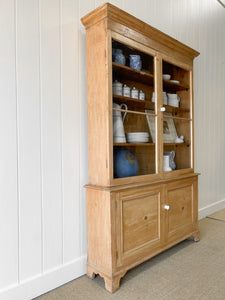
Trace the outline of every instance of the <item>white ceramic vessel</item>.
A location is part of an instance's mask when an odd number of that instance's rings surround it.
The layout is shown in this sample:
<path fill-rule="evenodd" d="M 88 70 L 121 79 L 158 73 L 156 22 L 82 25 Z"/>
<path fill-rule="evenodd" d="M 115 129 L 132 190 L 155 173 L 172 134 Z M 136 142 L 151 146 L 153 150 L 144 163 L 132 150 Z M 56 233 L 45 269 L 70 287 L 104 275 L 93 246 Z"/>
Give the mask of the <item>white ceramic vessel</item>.
<path fill-rule="evenodd" d="M 171 76 L 170 74 L 163 74 L 163 79 L 168 80 L 170 80 Z"/>
<path fill-rule="evenodd" d="M 113 142 L 116 143 L 126 143 L 126 139 L 124 129 L 123 123 L 127 113 L 125 112 L 122 118 L 122 114 L 121 111 L 115 111 L 114 109 L 113 114 Z M 123 106 L 126 111 L 128 108 L 126 104 L 122 104 L 120 105 L 116 103 L 113 103 L 113 108 L 119 109 L 123 109 Z"/>
<path fill-rule="evenodd" d="M 138 99 L 138 92 L 139 94 L 138 88 L 137 90 L 134 86 L 131 91 L 131 97 L 137 99 Z"/>
<path fill-rule="evenodd" d="M 141 89 L 139 92 L 139 99 L 141 100 L 145 100 L 145 94 Z"/>
<path fill-rule="evenodd" d="M 168 155 L 164 155 L 163 158 L 163 171 L 166 172 L 172 171 L 172 168 L 170 167 L 169 160 L 169 156 Z"/>
<path fill-rule="evenodd" d="M 113 83 L 113 93 L 114 95 L 118 95 L 122 96 L 122 83 L 118 82 L 120 81 L 115 80 Z"/>
<path fill-rule="evenodd" d="M 126 97 L 130 97 L 131 95 L 131 91 L 130 87 L 128 87 L 125 83 L 122 90 L 122 95 Z"/>

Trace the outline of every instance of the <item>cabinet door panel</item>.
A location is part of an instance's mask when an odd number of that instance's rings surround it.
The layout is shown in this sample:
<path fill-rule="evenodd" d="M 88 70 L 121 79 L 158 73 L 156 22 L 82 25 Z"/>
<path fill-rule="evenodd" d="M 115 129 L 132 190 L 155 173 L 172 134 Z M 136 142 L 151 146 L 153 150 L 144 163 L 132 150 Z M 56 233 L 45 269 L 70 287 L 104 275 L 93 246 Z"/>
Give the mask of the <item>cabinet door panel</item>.
<path fill-rule="evenodd" d="M 131 260 L 138 256 L 143 256 L 152 249 L 160 245 L 162 240 L 161 211 L 161 192 L 159 187 L 156 188 L 132 189 L 132 191 L 120 193 L 119 198 L 119 204 L 117 218 L 117 225 L 119 229 L 118 247 L 119 251 L 119 260 L 121 264 L 129 260 Z"/>
<path fill-rule="evenodd" d="M 169 209 L 167 213 L 168 235 L 168 241 L 178 238 L 182 235 L 183 236 L 193 231 L 194 231 L 194 203 L 195 199 L 194 188 L 194 180 L 187 180 L 169 184 L 167 187 L 167 205 L 169 205 Z"/>

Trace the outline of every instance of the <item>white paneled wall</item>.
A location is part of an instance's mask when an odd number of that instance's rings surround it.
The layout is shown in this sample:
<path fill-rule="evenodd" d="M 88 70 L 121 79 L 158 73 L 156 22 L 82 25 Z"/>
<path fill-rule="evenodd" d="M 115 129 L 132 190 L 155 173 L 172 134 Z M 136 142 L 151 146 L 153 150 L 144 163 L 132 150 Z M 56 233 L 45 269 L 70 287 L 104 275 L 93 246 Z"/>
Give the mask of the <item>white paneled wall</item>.
<path fill-rule="evenodd" d="M 85 30 L 80 21 L 81 17 L 105 1 L 98 0 L 0 0 L 0 171 L 0 299 L 29 299 L 56 287 L 85 273 L 86 249 L 85 191 L 83 187 L 88 178 L 86 94 L 86 59 Z M 110 2 L 195 49 L 202 53 L 195 61 L 194 83 L 195 87 L 195 170 L 201 173 L 199 180 L 199 212 L 202 217 L 225 206 L 225 116 L 225 9 L 215 0 L 142 0 L 136 1 L 116 0 Z"/>

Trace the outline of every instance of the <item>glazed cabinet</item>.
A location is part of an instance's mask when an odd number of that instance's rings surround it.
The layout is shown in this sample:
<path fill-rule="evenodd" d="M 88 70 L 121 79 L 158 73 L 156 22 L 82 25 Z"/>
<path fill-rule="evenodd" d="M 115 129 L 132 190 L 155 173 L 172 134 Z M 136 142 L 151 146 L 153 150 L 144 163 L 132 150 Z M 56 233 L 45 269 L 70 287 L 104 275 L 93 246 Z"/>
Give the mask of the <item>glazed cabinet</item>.
<path fill-rule="evenodd" d="M 193 70 L 193 60 L 199 53 L 112 5 L 106 3 L 84 17 L 82 21 L 86 29 L 87 59 L 88 142 L 89 168 L 89 181 L 86 186 L 87 196 L 87 208 L 88 252 L 87 273 L 92 279 L 97 273 L 103 277 L 107 291 L 113 292 L 119 288 L 120 278 L 131 268 L 185 239 L 193 236 L 195 241 L 199 240 L 198 221 L 198 175 L 194 171 Z"/>

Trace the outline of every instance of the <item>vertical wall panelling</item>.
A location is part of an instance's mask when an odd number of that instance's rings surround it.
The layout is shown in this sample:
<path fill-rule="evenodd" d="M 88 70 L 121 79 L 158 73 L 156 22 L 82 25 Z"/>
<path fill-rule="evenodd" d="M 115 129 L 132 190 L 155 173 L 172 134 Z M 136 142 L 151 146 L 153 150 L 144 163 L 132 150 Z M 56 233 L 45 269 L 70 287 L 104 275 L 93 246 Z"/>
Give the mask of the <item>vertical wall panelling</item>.
<path fill-rule="evenodd" d="M 79 112 L 80 118 L 80 165 L 80 205 L 80 214 L 82 222 L 81 223 L 80 233 L 81 239 L 81 254 L 86 255 L 87 248 L 86 243 L 86 192 L 83 186 L 88 182 L 88 151 L 87 146 L 88 142 L 87 137 L 87 99 L 86 88 L 87 90 L 86 81 L 86 40 L 85 29 L 81 23 L 80 18 L 84 16 L 88 12 L 89 12 L 95 8 L 94 0 L 90 0 L 82 1 L 84 0 L 79 0 L 79 12 L 78 16 L 79 32 L 79 41 L 77 50 L 78 50 L 78 70 L 79 74 L 78 81 Z"/>
<path fill-rule="evenodd" d="M 63 167 L 62 169 L 63 197 L 63 258 L 65 263 L 71 261 L 76 257 L 81 256 L 81 235 L 80 231 L 81 217 L 79 213 L 81 200 L 80 193 L 80 178 L 79 174 L 80 170 L 80 117 L 79 108 L 81 100 L 79 96 L 79 80 L 78 67 L 79 61 L 78 50 L 79 46 L 78 31 L 79 30 L 78 1 L 68 0 L 61 0 L 61 88 L 62 128 L 62 149 Z"/>
<path fill-rule="evenodd" d="M 41 42 L 41 62 L 42 110 L 42 161 L 42 165 L 43 203 L 43 249 L 44 271 L 54 268 L 62 264 L 63 257 L 62 250 L 62 186 L 62 151 L 61 138 L 62 132 L 61 123 L 61 71 L 60 14 L 60 4 L 59 0 L 52 0 L 48 1 L 40 0 L 40 20 L 41 24 L 40 28 Z"/>
<path fill-rule="evenodd" d="M 17 0 L 16 33 L 17 55 L 17 66 L 18 122 L 18 163 L 19 205 L 19 262 L 20 268 L 19 272 L 21 281 L 38 274 L 42 273 L 42 238 L 41 223 L 42 219 L 41 202 L 41 186 L 40 167 L 41 163 L 40 154 L 40 95 L 39 72 L 39 32 L 38 5 L 38 1 L 22 0 Z"/>
<path fill-rule="evenodd" d="M 85 30 L 79 19 L 105 1 L 99 0 L 0 0 L 0 138 L 1 142 L 0 157 L 0 299 L 29 299 L 85 273 L 86 239 L 86 205 L 84 184 L 88 183 L 88 159 L 86 85 L 86 41 Z M 225 159 L 225 137 L 223 129 L 225 125 L 224 111 L 225 87 L 225 42 L 224 38 L 225 18 L 225 9 L 215 0 L 143 0 L 138 2 L 126 0 L 113 0 L 109 2 L 127 11 L 158 29 L 163 31 L 200 52 L 200 56 L 194 62 L 195 120 L 195 171 L 201 173 L 199 180 L 199 206 L 200 218 L 225 206 Z"/>
<path fill-rule="evenodd" d="M 0 1 L 0 79 L 0 138 L 1 142 L 0 153 L 0 244 L 0 290 L 6 288 L 7 286 L 17 284 L 18 280 L 18 201 L 17 178 L 17 122 L 16 73 L 16 66 L 15 57 L 16 53 L 15 36 L 15 11 L 14 0 Z"/>

